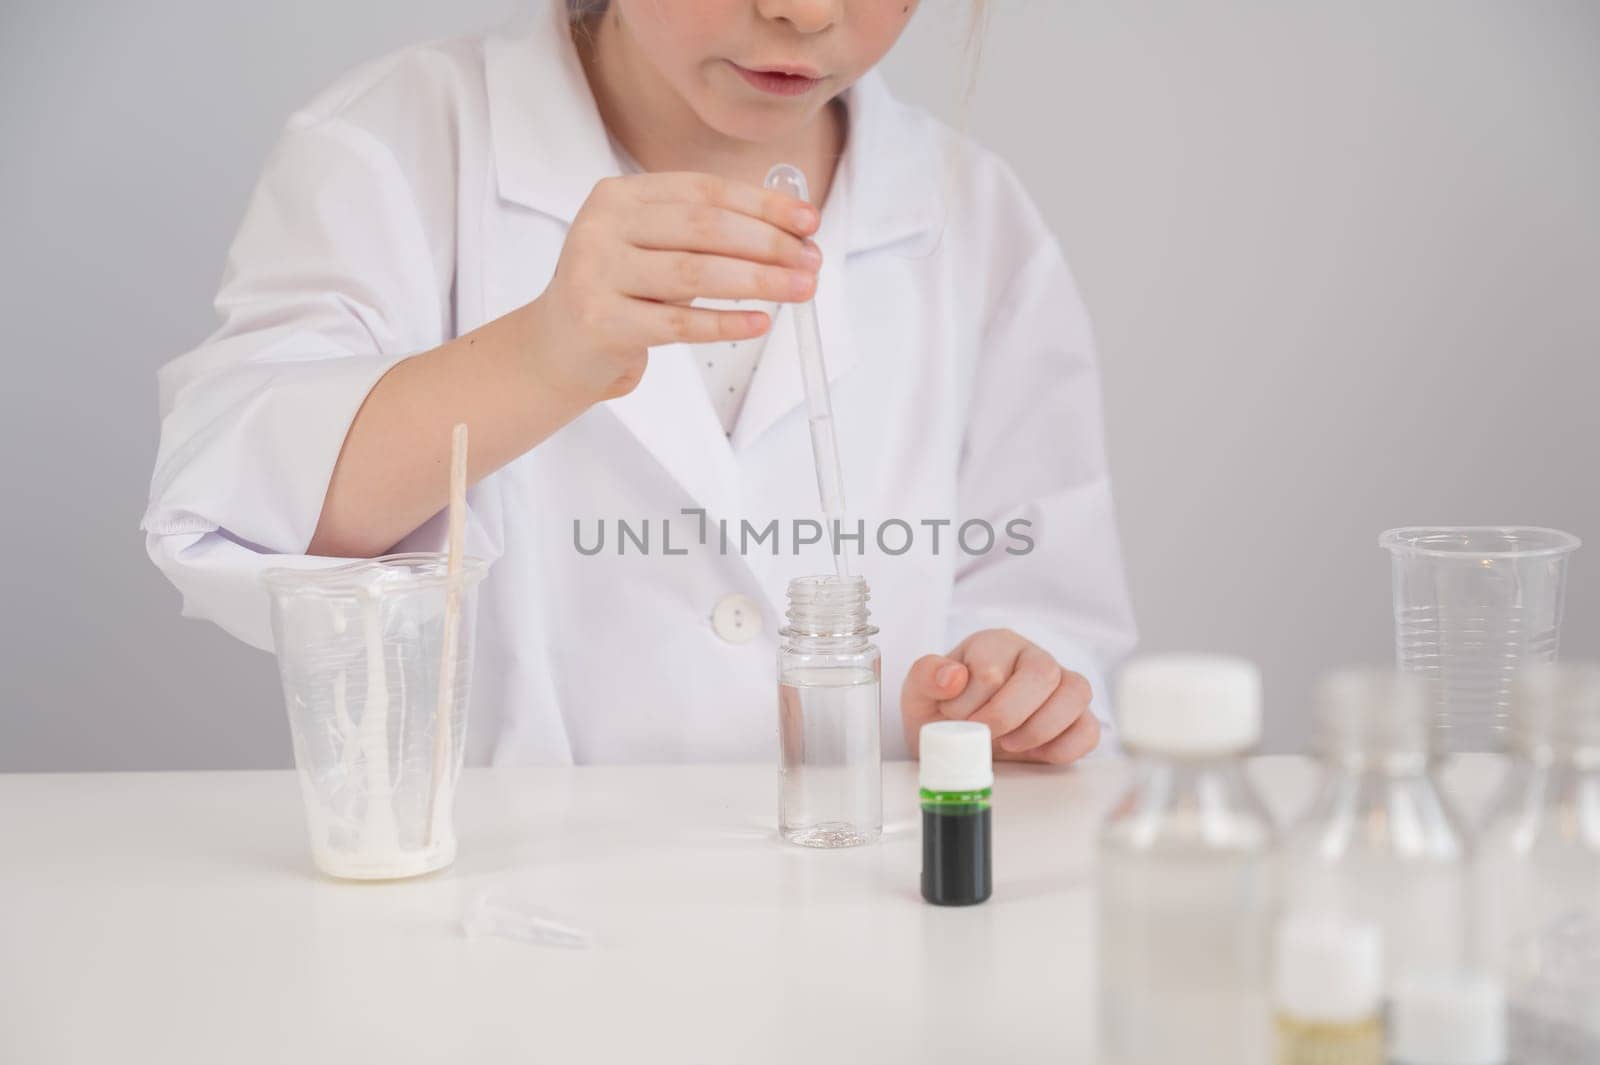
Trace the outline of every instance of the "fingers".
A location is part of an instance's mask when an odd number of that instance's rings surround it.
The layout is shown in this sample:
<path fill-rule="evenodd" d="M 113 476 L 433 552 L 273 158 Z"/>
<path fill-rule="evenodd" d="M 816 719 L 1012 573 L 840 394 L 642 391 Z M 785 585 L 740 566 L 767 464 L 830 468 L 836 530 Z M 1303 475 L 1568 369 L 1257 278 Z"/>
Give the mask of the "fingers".
<path fill-rule="evenodd" d="M 902 717 L 911 750 L 917 754 L 920 726 L 930 720 L 963 719 L 986 724 L 995 739 L 995 756 L 1015 761 L 1066 764 L 1084 756 L 1098 744 L 1102 726 L 1089 710 L 1093 692 L 1083 676 L 1061 668 L 1050 654 L 1010 630 L 994 629 L 971 634 L 947 656 L 929 655 L 917 660 L 908 674 L 902 696 Z"/>
<path fill-rule="evenodd" d="M 1076 674 L 1061 670 L 1061 680 L 1046 700 L 1011 731 L 998 740 L 998 750 L 1008 754 L 1025 752 L 1048 743 L 1067 730 L 1087 711 L 1090 699 L 1088 685 Z"/>
<path fill-rule="evenodd" d="M 688 301 L 696 298 L 749 299 L 778 302 L 799 302 L 811 298 L 816 286 L 816 276 L 813 272 L 755 263 L 724 256 L 677 251 L 635 250 L 621 256 L 616 266 L 616 283 L 620 292 L 639 298 L 668 302 Z"/>
<path fill-rule="evenodd" d="M 722 208 L 698 203 L 673 203 L 630 212 L 625 224 L 624 237 L 638 247 L 656 250 L 681 250 L 721 255 L 815 272 L 821 264 L 821 252 L 815 243 L 761 219 Z"/>
<path fill-rule="evenodd" d="M 815 207 L 792 197 L 750 184 L 698 173 L 659 173 L 643 175 L 632 181 L 639 202 L 688 202 L 718 207 L 763 220 L 801 238 L 814 234 L 821 220 Z"/>
<path fill-rule="evenodd" d="M 902 703 L 912 700 L 932 706 L 959 693 L 967 678 L 967 668 L 960 662 L 942 655 L 928 654 L 915 661 L 908 673 L 903 690 Z"/>
<path fill-rule="evenodd" d="M 987 724 L 996 740 L 1008 736 L 1045 705 L 1061 681 L 1062 670 L 1048 653 L 1030 644 L 1022 646 L 1009 677 L 994 695 L 967 719 Z M 1068 722 L 1061 722 L 1064 729 Z"/>
<path fill-rule="evenodd" d="M 749 339 L 764 334 L 771 325 L 768 315 L 761 312 L 727 311 L 696 308 L 635 299 L 628 301 L 629 305 L 625 313 L 629 316 L 631 329 L 640 347 L 650 347 L 668 343 L 706 343 Z"/>
<path fill-rule="evenodd" d="M 943 719 L 939 707 L 942 702 L 957 695 L 968 681 L 968 670 L 963 664 L 945 656 L 930 654 L 918 659 L 912 666 L 903 685 L 901 697 L 902 718 L 909 747 L 913 753 L 918 751 L 920 726 L 928 721 Z"/>
<path fill-rule="evenodd" d="M 1069 764 L 1083 757 L 1096 747 L 1101 736 L 1101 726 L 1094 714 L 1082 713 L 1067 730 L 1046 744 L 1018 754 L 1009 754 L 1005 757 L 1011 760 L 1059 765 Z"/>
<path fill-rule="evenodd" d="M 948 718 L 965 719 L 970 717 L 1002 688 L 1010 677 L 1022 650 L 1029 643 L 1008 629 L 982 630 L 968 637 L 951 653 L 951 657 L 966 664 L 970 672 L 969 683 L 959 696 L 942 704 L 939 710 Z"/>
<path fill-rule="evenodd" d="M 677 173 L 611 178 L 597 183 L 571 229 L 549 293 L 575 328 L 576 347 L 588 346 L 601 351 L 646 348 L 674 342 L 701 343 L 749 339 L 764 334 L 772 325 L 768 314 L 683 306 L 699 298 L 796 302 L 813 298 L 821 253 L 808 238 L 820 222 L 815 208 L 798 200 L 751 185 L 700 174 Z"/>

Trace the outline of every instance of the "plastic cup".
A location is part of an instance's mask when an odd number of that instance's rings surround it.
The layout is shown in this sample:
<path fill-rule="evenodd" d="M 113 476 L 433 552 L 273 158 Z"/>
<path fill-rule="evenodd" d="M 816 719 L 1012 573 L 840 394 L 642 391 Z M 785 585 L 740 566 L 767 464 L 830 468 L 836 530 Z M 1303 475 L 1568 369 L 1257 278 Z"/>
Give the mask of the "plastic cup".
<path fill-rule="evenodd" d="M 446 704 L 447 737 L 438 751 L 441 665 L 449 582 L 444 554 L 402 554 L 320 569 L 274 568 L 262 576 L 272 600 L 272 623 L 315 865 L 326 874 L 348 879 L 393 879 L 423 874 L 450 865 L 457 851 L 452 816 L 455 786 L 464 755 L 478 585 L 488 566 L 479 559 L 465 559 L 455 593 L 459 603 L 453 677 Z"/>
<path fill-rule="evenodd" d="M 1568 555 L 1581 544 L 1577 537 L 1556 530 L 1531 527 L 1409 527 L 1384 531 L 1378 542 L 1391 553 L 1397 663 L 1402 670 L 1423 675 L 1433 682 L 1432 724 L 1436 749 L 1443 753 L 1503 750 L 1509 735 L 1512 688 L 1517 671 L 1525 663 L 1553 661 L 1557 653 Z"/>

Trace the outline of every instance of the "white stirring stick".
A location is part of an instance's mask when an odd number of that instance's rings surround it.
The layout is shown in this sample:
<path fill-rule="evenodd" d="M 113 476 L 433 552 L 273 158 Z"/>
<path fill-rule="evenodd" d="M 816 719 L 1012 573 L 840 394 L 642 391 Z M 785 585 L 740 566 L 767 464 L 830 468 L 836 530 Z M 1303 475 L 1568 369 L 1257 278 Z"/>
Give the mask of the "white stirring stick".
<path fill-rule="evenodd" d="M 433 846 L 448 815 L 448 801 L 442 801 L 453 766 L 452 711 L 460 621 L 460 578 L 462 566 L 466 499 L 468 431 L 465 423 L 455 425 L 452 436 L 447 551 L 446 605 L 443 623 L 442 644 L 436 712 L 434 760 L 428 822 L 428 846 Z"/>

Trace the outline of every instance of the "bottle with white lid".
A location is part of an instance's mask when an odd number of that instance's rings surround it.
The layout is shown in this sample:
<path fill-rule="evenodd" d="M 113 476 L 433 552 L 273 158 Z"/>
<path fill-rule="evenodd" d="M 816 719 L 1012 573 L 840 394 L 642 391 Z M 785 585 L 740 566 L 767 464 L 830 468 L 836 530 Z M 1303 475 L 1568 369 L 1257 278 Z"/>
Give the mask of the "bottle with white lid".
<path fill-rule="evenodd" d="M 1290 908 L 1334 912 L 1377 923 L 1383 932 L 1386 978 L 1391 983 L 1409 973 L 1448 970 L 1463 965 L 1467 925 L 1464 833 L 1457 816 L 1435 783 L 1427 683 L 1415 676 L 1387 669 L 1353 669 L 1333 673 L 1320 683 L 1315 714 L 1315 740 L 1323 767 L 1319 786 L 1308 808 L 1284 833 L 1285 900 Z"/>
<path fill-rule="evenodd" d="M 1478 960 L 1503 980 L 1509 1002 L 1509 1039 L 1517 1065 L 1564 1065 L 1569 1062 L 1600 1062 L 1600 662 L 1570 662 L 1523 667 L 1517 679 L 1512 706 L 1513 757 L 1499 794 L 1480 830 L 1475 857 Z"/>
<path fill-rule="evenodd" d="M 1262 681 L 1250 662 L 1220 655 L 1149 656 L 1132 662 L 1120 674 L 1117 703 L 1121 742 L 1134 757 L 1132 785 L 1102 826 L 1098 849 L 1098 927 L 1101 1049 L 1104 1061 L 1118 1065 L 1259 1065 L 1269 1059 L 1270 1023 L 1267 1001 L 1268 943 L 1275 905 L 1272 820 L 1245 774 L 1244 755 L 1260 738 Z"/>
<path fill-rule="evenodd" d="M 1435 973 L 1413 973 L 1399 980 L 1392 993 L 1389 1010 L 1388 1062 L 1392 1065 L 1505 1065 L 1509 1060 L 1505 1000 L 1501 984 L 1487 974 L 1468 971 L 1444 971 Z M 1577 1062 L 1583 1058 L 1560 1059 Z"/>
<path fill-rule="evenodd" d="M 986 901 L 992 892 L 992 734 L 986 725 L 968 720 L 924 723 L 919 732 L 919 778 L 923 847 L 921 889 L 924 900 L 937 905 L 968 905 Z"/>
<path fill-rule="evenodd" d="M 1382 1014 L 1384 998 L 1382 934 L 1377 925 L 1332 912 L 1294 912 L 1279 925 L 1274 948 L 1273 991 L 1277 1065 L 1382 1065 L 1384 1052 Z"/>

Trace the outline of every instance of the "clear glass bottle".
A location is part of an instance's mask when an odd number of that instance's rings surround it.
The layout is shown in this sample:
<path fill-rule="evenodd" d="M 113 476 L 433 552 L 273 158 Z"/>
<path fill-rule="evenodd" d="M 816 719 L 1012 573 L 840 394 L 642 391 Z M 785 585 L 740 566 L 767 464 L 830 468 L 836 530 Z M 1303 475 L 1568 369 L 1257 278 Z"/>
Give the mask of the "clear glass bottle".
<path fill-rule="evenodd" d="M 1512 1059 L 1521 1065 L 1600 1060 L 1600 663 L 1527 666 L 1517 680 L 1513 708 L 1514 753 L 1509 771 L 1480 833 L 1474 871 L 1476 945 L 1481 961 L 1502 977 L 1510 1005 Z"/>
<path fill-rule="evenodd" d="M 780 630 L 779 662 L 780 834 L 791 843 L 818 848 L 848 847 L 877 840 L 882 828 L 880 713 L 880 655 L 870 638 L 879 630 L 868 623 L 869 588 L 862 577 L 811 576 L 792 579 L 788 589 L 787 625 Z"/>
<path fill-rule="evenodd" d="M 1132 785 L 1102 826 L 1098 848 L 1097 918 L 1102 1061 L 1119 1065 L 1259 1065 L 1267 1060 L 1270 1040 L 1267 982 L 1269 934 L 1275 914 L 1272 820 L 1246 776 L 1243 755 L 1260 738 L 1260 673 L 1247 661 L 1216 656 L 1160 656 L 1134 660 L 1121 673 L 1118 700 L 1121 740 L 1135 758 Z"/>
<path fill-rule="evenodd" d="M 1316 743 L 1323 765 L 1320 785 L 1308 809 L 1285 833 L 1286 903 L 1297 909 L 1340 913 L 1377 924 L 1383 934 L 1387 987 L 1405 975 L 1453 970 L 1464 964 L 1466 936 L 1466 843 L 1460 822 L 1434 780 L 1427 682 L 1395 671 L 1358 669 L 1334 673 L 1320 684 L 1315 723 Z"/>

